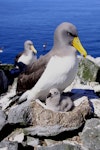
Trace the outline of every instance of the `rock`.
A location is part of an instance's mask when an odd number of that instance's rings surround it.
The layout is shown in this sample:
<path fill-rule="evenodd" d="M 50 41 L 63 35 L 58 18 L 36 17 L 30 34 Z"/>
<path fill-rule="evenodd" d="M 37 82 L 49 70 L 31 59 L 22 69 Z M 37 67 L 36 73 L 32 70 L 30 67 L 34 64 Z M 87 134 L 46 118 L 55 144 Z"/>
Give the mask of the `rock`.
<path fill-rule="evenodd" d="M 24 140 L 24 133 L 21 133 L 15 136 L 13 141 L 16 141 L 20 143 Z"/>
<path fill-rule="evenodd" d="M 89 55 L 87 55 L 87 59 L 88 59 L 93 62 L 100 67 L 100 57 L 97 57 L 95 58 Z"/>
<path fill-rule="evenodd" d="M 19 124 L 23 126 L 27 126 L 32 125 L 32 121 L 33 123 L 32 118 L 32 110 L 30 106 L 30 103 L 29 105 L 26 101 L 26 103 L 22 103 L 21 105 L 14 106 L 16 107 L 11 109 L 10 110 L 8 114 L 8 123 L 11 124 Z M 33 119 L 34 121 L 34 118 Z"/>
<path fill-rule="evenodd" d="M 90 82 L 96 81 L 97 79 L 97 75 L 100 69 L 100 68 L 97 64 L 92 61 L 91 60 L 80 57 L 79 60 L 80 58 L 78 73 L 79 79 L 80 77 L 81 82 L 85 83 Z M 100 76 L 99 78 L 98 81 L 100 78 Z"/>
<path fill-rule="evenodd" d="M 55 144 L 48 146 L 41 146 L 35 147 L 35 150 L 89 150 L 85 148 L 80 145 L 76 144 L 69 142 L 71 143 L 67 142 L 65 143 L 63 142 L 61 143 Z"/>
<path fill-rule="evenodd" d="M 93 82 L 95 83 L 90 82 L 90 84 L 93 88 L 97 96 L 98 95 L 100 98 L 100 84 L 97 82 Z"/>
<path fill-rule="evenodd" d="M 0 112 L 0 132 L 2 129 L 6 124 L 6 120 L 7 116 L 6 115 L 1 109 Z"/>
<path fill-rule="evenodd" d="M 34 147 L 39 145 L 39 139 L 38 138 L 34 138 L 29 136 L 27 136 L 27 145 L 33 146 Z"/>
<path fill-rule="evenodd" d="M 93 99 L 90 100 L 92 105 L 93 111 L 95 116 L 100 118 L 100 99 L 95 99 L 97 98 Z"/>
<path fill-rule="evenodd" d="M 72 131 L 79 128 L 84 124 L 86 116 L 90 115 L 92 112 L 91 108 L 87 99 L 84 99 L 82 103 L 77 107 L 75 107 L 72 111 L 66 112 L 54 112 L 50 110 L 46 109 L 45 109 L 38 103 L 36 101 L 31 104 L 32 112 L 32 117 L 31 121 L 33 121 L 31 127 L 27 128 L 24 129 L 24 132 L 28 135 L 35 136 L 33 135 L 44 136 L 54 136 L 60 134 L 61 132 L 68 131 Z M 14 122 L 13 119 L 12 122 Z"/>
<path fill-rule="evenodd" d="M 87 97 L 83 96 L 78 98 L 79 95 L 77 94 L 76 96 L 76 94 L 73 96 L 74 98 L 77 97 L 77 100 L 74 101 L 74 106 L 76 107 L 77 105 L 77 107 L 85 100 L 83 99 L 87 99 Z"/>
<path fill-rule="evenodd" d="M 94 91 L 96 92 L 100 92 L 100 84 L 95 86 L 94 87 Z"/>
<path fill-rule="evenodd" d="M 83 145 L 84 146 L 89 150 L 99 150 L 100 148 L 100 119 L 93 118 L 89 120 L 88 119 L 83 130 L 81 134 L 81 138 Z"/>
<path fill-rule="evenodd" d="M 6 141 L 10 141 L 13 142 L 11 141 L 21 143 L 24 141 L 24 134 L 22 129 L 17 129 L 15 130 L 9 135 L 5 138 Z"/>
<path fill-rule="evenodd" d="M 62 144 L 62 141 L 58 141 L 50 139 L 46 139 L 44 140 L 45 142 L 45 146 L 51 146 L 57 144 Z"/>
<path fill-rule="evenodd" d="M 8 148 L 6 147 L 2 148 L 0 148 L 0 150 L 8 150 Z"/>
<path fill-rule="evenodd" d="M 90 55 L 87 55 L 86 58 L 87 59 L 93 62 L 93 63 L 97 63 L 95 61 L 95 58 Z"/>
<path fill-rule="evenodd" d="M 18 150 L 18 143 L 17 142 L 3 141 L 1 142 L 0 143 L 0 150 Z"/>
<path fill-rule="evenodd" d="M 100 57 L 98 57 L 96 58 L 95 59 L 96 64 L 100 67 Z"/>

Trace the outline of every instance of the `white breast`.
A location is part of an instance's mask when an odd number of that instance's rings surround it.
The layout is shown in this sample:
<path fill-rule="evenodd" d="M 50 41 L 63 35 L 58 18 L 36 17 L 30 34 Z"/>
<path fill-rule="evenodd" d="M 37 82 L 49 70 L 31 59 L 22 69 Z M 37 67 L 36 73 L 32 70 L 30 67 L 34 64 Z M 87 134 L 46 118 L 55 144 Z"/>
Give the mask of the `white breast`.
<path fill-rule="evenodd" d="M 41 77 L 33 88 L 32 87 L 31 94 L 32 94 L 31 97 L 33 94 L 33 98 L 37 98 L 44 99 L 47 95 L 50 89 L 54 87 L 60 89 L 58 90 L 63 91 L 66 87 L 70 85 L 74 79 L 75 76 L 77 71 L 78 63 L 77 58 L 73 56 L 62 57 L 62 58 L 57 56 L 53 56 L 50 60 L 44 72 Z"/>
<path fill-rule="evenodd" d="M 22 62 L 27 65 L 29 65 L 33 63 L 34 61 L 35 59 L 36 61 L 36 57 L 32 54 L 27 55 L 23 54 L 22 54 L 20 58 L 19 57 L 18 62 Z"/>

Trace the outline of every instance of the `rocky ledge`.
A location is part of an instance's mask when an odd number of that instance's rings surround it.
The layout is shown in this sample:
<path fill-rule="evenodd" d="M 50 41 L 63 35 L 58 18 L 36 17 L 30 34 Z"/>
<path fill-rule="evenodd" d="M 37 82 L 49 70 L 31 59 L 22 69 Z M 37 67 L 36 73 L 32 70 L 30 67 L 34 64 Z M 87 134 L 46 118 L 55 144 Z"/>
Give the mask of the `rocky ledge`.
<path fill-rule="evenodd" d="M 15 90 L 16 90 L 16 78 L 12 86 L 9 87 L 8 91 L 0 96 L 0 150 L 34 150 L 91 150 L 100 150 L 100 58 L 94 58 L 89 56 L 85 59 L 79 56 L 79 68 L 78 73 L 74 81 L 70 87 L 66 88 L 64 92 L 68 94 L 71 98 L 73 100 L 74 106 L 71 111 L 65 112 L 56 112 L 48 109 L 44 103 L 37 99 L 37 100 L 30 103 L 26 102 L 19 104 L 18 105 L 16 101 L 14 104 L 10 98 L 16 94 Z"/>

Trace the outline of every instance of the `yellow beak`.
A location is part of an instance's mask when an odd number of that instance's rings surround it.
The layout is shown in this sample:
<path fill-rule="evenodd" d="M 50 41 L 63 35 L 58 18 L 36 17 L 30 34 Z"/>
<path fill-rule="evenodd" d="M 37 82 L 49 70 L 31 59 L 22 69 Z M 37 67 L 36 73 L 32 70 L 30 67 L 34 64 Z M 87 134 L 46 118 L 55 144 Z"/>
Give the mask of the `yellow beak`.
<path fill-rule="evenodd" d="M 74 38 L 72 42 L 73 48 L 74 46 L 76 50 L 77 49 L 85 58 L 87 56 L 87 52 L 86 51 L 83 47 L 78 37 L 74 37 Z"/>
<path fill-rule="evenodd" d="M 37 54 L 37 50 L 35 49 L 33 45 L 31 45 L 30 49 L 35 53 L 33 54 Z"/>

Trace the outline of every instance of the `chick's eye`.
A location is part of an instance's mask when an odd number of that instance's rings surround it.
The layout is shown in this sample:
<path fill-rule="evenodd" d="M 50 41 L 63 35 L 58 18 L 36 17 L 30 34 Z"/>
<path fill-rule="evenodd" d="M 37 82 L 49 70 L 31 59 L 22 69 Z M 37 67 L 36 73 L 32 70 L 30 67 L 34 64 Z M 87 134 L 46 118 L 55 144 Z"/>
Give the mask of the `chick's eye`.
<path fill-rule="evenodd" d="M 56 95 L 59 93 L 55 92 L 53 93 Z"/>

